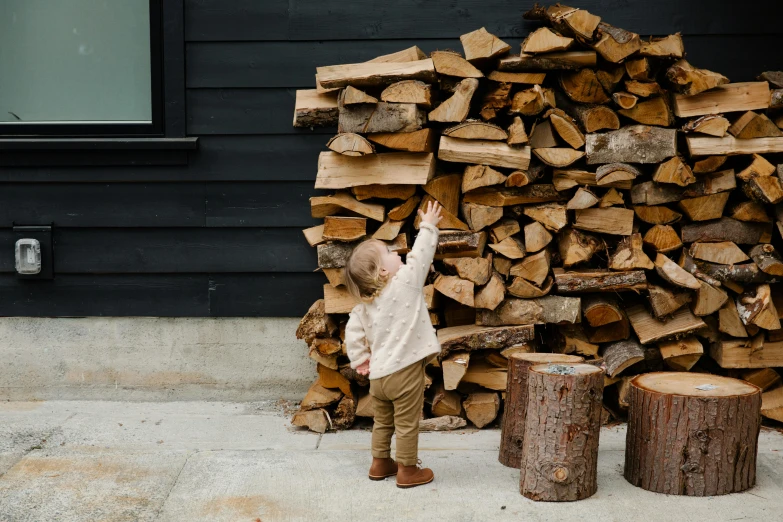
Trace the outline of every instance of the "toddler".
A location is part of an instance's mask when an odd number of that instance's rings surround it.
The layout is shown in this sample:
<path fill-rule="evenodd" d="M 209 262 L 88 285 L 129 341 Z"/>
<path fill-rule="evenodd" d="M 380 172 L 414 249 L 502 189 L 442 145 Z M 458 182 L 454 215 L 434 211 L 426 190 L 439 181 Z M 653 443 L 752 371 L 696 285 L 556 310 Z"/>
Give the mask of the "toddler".
<path fill-rule="evenodd" d="M 345 267 L 346 287 L 361 302 L 352 310 L 345 332 L 345 346 L 352 365 L 360 374 L 369 375 L 374 411 L 374 423 L 372 435 L 372 462 L 369 472 L 370 480 L 379 480 L 396 475 L 397 487 L 408 488 L 430 483 L 434 477 L 432 470 L 418 467 L 418 429 L 423 405 L 425 380 L 424 367 L 431 356 L 440 352 L 440 346 L 425 303 L 422 292 L 436 249 L 439 232 L 437 226 L 441 219 L 440 204 L 429 202 L 425 211 L 418 210 L 421 219 L 419 233 L 404 265 L 397 253 L 392 253 L 382 241 L 368 240 L 355 247 Z M 397 439 L 396 462 L 390 458 L 391 438 L 395 432 Z"/>

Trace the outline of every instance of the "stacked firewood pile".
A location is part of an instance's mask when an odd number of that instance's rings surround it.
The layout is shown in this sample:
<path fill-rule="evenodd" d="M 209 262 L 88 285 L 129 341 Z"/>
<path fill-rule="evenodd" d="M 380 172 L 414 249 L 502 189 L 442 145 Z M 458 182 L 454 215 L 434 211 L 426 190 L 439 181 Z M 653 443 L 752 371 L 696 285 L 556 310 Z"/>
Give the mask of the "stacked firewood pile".
<path fill-rule="evenodd" d="M 356 243 L 370 236 L 405 254 L 418 228 L 416 209 L 435 199 L 445 208 L 436 260 L 424 294 L 442 345 L 440 357 L 429 366 L 425 429 L 491 424 L 500 412 L 506 388 L 508 355 L 520 351 L 574 354 L 606 369 L 605 417 L 623 418 L 631 375 L 665 369 L 722 374 L 743 378 L 765 389 L 764 414 L 783 421 L 783 386 L 775 367 L 783 367 L 783 260 L 779 254 L 783 229 L 783 166 L 775 154 L 783 152 L 783 72 L 766 72 L 754 82 L 732 83 L 724 75 L 692 66 L 686 59 L 680 34 L 645 41 L 638 35 L 610 25 L 585 10 L 556 5 L 532 10 L 524 16 L 544 23 L 522 43 L 520 54 L 482 28 L 461 37 L 462 51 L 442 50 L 427 56 L 415 47 L 363 63 L 320 67 L 316 75 L 317 89 L 297 92 L 294 126 L 338 126 L 338 133 L 319 157 L 316 187 L 331 192 L 311 199 L 312 217 L 324 218 L 324 224 L 303 231 L 308 242 L 317 249 L 319 267 L 327 277 L 323 298 L 312 306 L 297 332 L 318 364 L 318 376 L 294 417 L 294 423 L 317 431 L 352 426 L 356 416 L 373 416 L 365 379 L 351 370 L 341 342 L 347 314 L 355 304 L 343 285 L 343 266 Z"/>

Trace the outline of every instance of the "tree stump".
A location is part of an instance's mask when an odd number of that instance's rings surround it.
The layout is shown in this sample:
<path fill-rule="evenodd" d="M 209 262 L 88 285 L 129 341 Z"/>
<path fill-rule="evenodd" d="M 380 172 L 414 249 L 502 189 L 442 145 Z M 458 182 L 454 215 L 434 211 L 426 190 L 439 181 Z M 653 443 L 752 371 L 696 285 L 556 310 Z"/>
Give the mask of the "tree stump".
<path fill-rule="evenodd" d="M 520 482 L 520 493 L 526 497 L 538 501 L 573 501 L 591 497 L 597 490 L 597 464 L 599 437 L 601 422 L 604 373 L 600 368 L 587 364 L 533 366 L 529 371 L 528 401 Z"/>
<path fill-rule="evenodd" d="M 755 484 L 757 446 L 760 424 L 761 390 L 756 386 L 740 380 L 712 375 L 675 372 L 657 372 L 638 376 L 631 381 L 629 396 L 629 416 L 626 443 L 625 477 L 631 484 L 650 491 L 672 495 L 711 496 L 744 491 Z"/>
<path fill-rule="evenodd" d="M 531 366 L 547 363 L 560 363 L 573 364 L 582 362 L 584 358 L 580 356 L 546 353 L 515 353 L 508 358 L 508 376 L 505 402 L 501 428 L 501 441 L 499 453 L 499 462 L 507 467 L 519 468 L 521 463 L 528 397 L 528 371 Z"/>

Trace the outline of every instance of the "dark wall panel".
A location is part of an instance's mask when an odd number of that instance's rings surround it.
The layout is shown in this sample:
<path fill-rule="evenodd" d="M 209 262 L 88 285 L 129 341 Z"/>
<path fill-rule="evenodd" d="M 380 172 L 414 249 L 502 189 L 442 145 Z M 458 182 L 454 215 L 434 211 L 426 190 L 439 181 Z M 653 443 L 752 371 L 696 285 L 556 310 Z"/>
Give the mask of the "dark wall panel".
<path fill-rule="evenodd" d="M 286 40 L 288 36 L 288 14 L 289 0 L 185 0 L 185 14 L 186 40 L 233 40 L 237 39 L 264 40 Z"/>
<path fill-rule="evenodd" d="M 323 221 L 311 218 L 309 198 L 320 193 L 313 188 L 313 182 L 268 182 L 266 183 L 214 183 L 207 186 L 206 225 L 212 227 L 256 227 L 260 226 L 271 227 L 310 227 Z"/>
<path fill-rule="evenodd" d="M 296 274 L 213 274 L 210 289 L 210 308 L 213 316 L 256 316 L 299 317 L 305 314 L 312 303 L 323 296 L 323 285 L 327 280 L 322 273 L 299 273 Z"/>

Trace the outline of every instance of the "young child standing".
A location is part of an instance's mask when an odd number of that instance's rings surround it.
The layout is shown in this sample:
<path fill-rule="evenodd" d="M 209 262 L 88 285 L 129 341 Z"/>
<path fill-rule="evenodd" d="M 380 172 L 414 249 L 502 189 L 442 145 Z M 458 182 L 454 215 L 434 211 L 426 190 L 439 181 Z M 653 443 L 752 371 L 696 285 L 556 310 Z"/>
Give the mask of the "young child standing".
<path fill-rule="evenodd" d="M 422 290 L 435 254 L 439 232 L 437 226 L 441 219 L 440 204 L 429 202 L 424 212 L 420 209 L 420 231 L 404 265 L 397 253 L 391 253 L 382 241 L 367 240 L 355 248 L 344 269 L 347 289 L 361 302 L 352 310 L 345 332 L 346 349 L 353 368 L 370 379 L 370 392 L 374 408 L 374 423 L 372 435 L 372 462 L 369 472 L 370 480 L 379 480 L 396 475 L 397 487 L 408 488 L 430 483 L 434 477 L 432 470 L 418 467 L 418 432 L 424 397 L 425 365 L 432 356 L 440 352 L 440 346 L 425 303 Z M 390 457 L 391 439 L 396 431 L 397 440 L 396 462 Z"/>

